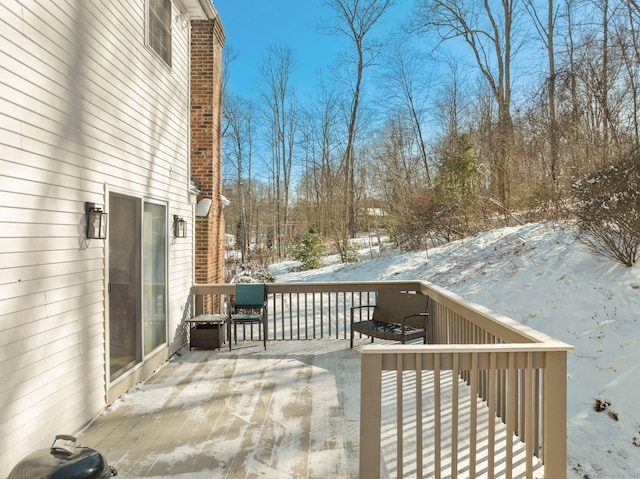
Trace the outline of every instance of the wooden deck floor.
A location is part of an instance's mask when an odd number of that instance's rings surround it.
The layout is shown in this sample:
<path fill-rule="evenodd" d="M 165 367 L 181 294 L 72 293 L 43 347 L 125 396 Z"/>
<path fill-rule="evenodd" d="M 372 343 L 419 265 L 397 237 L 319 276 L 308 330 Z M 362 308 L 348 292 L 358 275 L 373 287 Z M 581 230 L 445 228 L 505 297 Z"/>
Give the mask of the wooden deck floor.
<path fill-rule="evenodd" d="M 260 343 L 242 343 L 230 351 L 224 348 L 220 351 L 182 351 L 143 384 L 139 385 L 118 401 L 79 435 L 79 443 L 99 450 L 117 470 L 120 476 L 128 479 L 158 477 L 185 479 L 246 478 L 357 478 L 359 429 L 359 352 L 348 348 L 348 341 L 289 341 L 269 342 L 266 353 Z"/>
<path fill-rule="evenodd" d="M 105 455 L 123 478 L 226 479 L 303 479 L 336 479 L 357 478 L 359 457 L 360 357 L 358 347 L 369 342 L 361 339 L 352 351 L 347 340 L 319 340 L 315 341 L 270 341 L 266 352 L 259 342 L 241 343 L 232 350 L 211 351 L 183 350 L 146 381 L 127 393 L 78 435 L 80 444 L 94 448 Z M 395 462 L 396 442 L 394 401 L 384 400 L 383 416 L 391 419 L 390 424 L 382 424 L 383 463 L 381 476 L 385 478 L 398 476 Z M 468 478 L 467 461 L 470 444 L 468 432 L 460 431 L 455 447 L 460 474 L 456 477 Z M 496 457 L 496 477 L 526 478 L 522 470 L 524 447 L 521 442 L 513 457 L 514 465 L 520 464 L 512 476 L 504 472 L 504 457 Z M 413 459 L 404 465 L 405 477 L 415 477 L 415 431 L 404 438 L 406 452 L 414 450 Z M 425 438 L 424 450 L 425 466 L 422 477 L 434 477 L 433 442 Z M 468 386 L 459 380 L 459 395 L 463 402 L 470 402 Z M 478 431 L 477 450 L 486 449 L 486 431 Z M 444 477 L 450 477 L 451 455 L 443 458 Z M 476 477 L 486 477 L 486 458 L 478 466 Z M 503 424 L 496 418 L 496 432 L 505 437 Z M 424 424 L 428 436 L 433 417 L 425 417 Z M 443 410 L 442 424 L 447 424 L 451 410 Z M 535 477 L 542 477 L 543 469 L 538 465 Z M 388 386 L 390 391 L 396 390 L 394 379 Z M 487 414 L 487 408 L 480 407 L 479 414 Z M 450 439 L 442 437 L 444 448 Z"/>

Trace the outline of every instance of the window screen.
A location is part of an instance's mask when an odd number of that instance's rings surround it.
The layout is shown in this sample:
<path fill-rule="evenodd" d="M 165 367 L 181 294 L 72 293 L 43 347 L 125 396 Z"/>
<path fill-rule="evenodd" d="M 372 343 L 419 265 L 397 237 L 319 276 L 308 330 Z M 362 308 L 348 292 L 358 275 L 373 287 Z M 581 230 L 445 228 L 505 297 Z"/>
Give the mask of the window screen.
<path fill-rule="evenodd" d="M 149 46 L 171 67 L 171 0 L 148 0 L 148 38 Z"/>

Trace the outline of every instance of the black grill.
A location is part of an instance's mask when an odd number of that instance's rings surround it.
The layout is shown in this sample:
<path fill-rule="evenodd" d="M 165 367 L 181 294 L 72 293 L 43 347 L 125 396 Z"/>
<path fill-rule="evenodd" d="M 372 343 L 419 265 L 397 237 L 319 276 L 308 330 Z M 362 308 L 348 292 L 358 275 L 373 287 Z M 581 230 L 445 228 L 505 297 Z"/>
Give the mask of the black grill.
<path fill-rule="evenodd" d="M 107 479 L 118 474 L 115 468 L 109 466 L 105 457 L 94 449 L 76 445 L 76 437 L 67 435 L 57 435 L 50 449 L 39 450 L 27 456 L 12 469 L 7 479 Z"/>

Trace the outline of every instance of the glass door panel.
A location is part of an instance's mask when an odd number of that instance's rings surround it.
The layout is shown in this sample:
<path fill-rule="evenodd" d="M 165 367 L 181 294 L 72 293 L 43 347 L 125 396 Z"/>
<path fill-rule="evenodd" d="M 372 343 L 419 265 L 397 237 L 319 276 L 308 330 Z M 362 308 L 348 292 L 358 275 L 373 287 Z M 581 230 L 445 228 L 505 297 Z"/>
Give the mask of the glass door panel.
<path fill-rule="evenodd" d="M 166 342 L 166 282 L 167 224 L 166 207 L 160 204 L 150 203 L 144 203 L 143 236 L 143 310 L 144 332 L 144 353 L 147 354 Z"/>
<path fill-rule="evenodd" d="M 110 378 L 112 381 L 142 360 L 141 349 L 141 246 L 140 235 L 141 225 L 140 200 L 111 192 L 109 199 L 109 300 Z"/>

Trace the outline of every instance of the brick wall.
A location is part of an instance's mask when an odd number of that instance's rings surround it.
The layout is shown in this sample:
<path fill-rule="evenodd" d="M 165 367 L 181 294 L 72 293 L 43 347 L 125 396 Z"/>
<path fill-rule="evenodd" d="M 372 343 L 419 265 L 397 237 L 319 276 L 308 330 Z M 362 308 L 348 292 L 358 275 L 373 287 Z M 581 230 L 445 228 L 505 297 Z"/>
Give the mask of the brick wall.
<path fill-rule="evenodd" d="M 208 198 L 212 200 L 212 206 L 208 217 L 197 217 L 195 227 L 196 242 L 195 275 L 195 283 L 224 283 L 224 223 L 221 200 L 221 122 L 222 52 L 225 36 L 220 20 L 217 18 L 212 20 L 204 20 L 192 21 L 191 57 L 191 176 L 199 181 L 202 192 L 198 199 Z"/>

